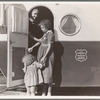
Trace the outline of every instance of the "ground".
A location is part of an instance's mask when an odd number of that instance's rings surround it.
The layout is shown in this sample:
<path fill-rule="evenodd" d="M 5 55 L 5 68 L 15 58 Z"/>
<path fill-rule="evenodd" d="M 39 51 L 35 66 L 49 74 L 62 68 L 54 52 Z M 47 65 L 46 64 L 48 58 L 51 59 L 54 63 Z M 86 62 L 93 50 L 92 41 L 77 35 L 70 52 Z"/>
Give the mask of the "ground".
<path fill-rule="evenodd" d="M 7 88 L 6 84 L 7 82 L 6 83 L 6 79 L 0 72 L 0 96 L 11 95 L 26 95 L 26 90 L 24 85 L 14 87 L 10 88 Z"/>
<path fill-rule="evenodd" d="M 57 88 L 59 87 L 53 87 L 52 94 L 52 96 L 100 96 L 100 87 L 63 87 Z M 16 96 L 20 95 L 21 96 L 26 96 L 26 90 L 24 86 L 25 85 L 21 85 L 21 86 L 14 87 L 12 88 L 8 88 L 5 86 L 0 86 L 0 96 L 7 96 L 5 95 L 12 96 L 10 95 Z M 42 91 L 41 87 L 39 87 L 37 96 L 41 96 L 41 89 Z"/>
<path fill-rule="evenodd" d="M 52 96 L 100 96 L 100 87 L 59 87 L 53 86 L 52 92 Z M 17 95 L 22 96 L 26 96 L 26 89 L 24 84 L 19 86 L 8 88 L 7 89 L 6 83 L 6 79 L 5 78 L 0 76 L 0 96 L 13 96 L 11 95 L 15 96 L 19 96 Z M 41 85 L 39 86 L 38 87 L 38 92 L 37 96 L 41 96 L 42 90 L 42 85 Z"/>
<path fill-rule="evenodd" d="M 4 84 L 0 86 L 0 96 L 11 95 L 9 96 L 14 95 L 23 95 L 21 96 L 26 95 L 26 89 L 22 87 L 19 87 L 7 88 L 6 85 L 5 86 Z"/>

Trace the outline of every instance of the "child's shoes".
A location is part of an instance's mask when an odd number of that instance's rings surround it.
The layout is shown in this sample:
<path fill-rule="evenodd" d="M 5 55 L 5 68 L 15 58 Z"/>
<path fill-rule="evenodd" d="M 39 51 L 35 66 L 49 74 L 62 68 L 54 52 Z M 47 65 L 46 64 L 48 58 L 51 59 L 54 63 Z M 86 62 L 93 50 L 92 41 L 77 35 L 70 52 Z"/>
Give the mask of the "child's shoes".
<path fill-rule="evenodd" d="M 35 93 L 32 93 L 31 96 L 35 96 Z"/>
<path fill-rule="evenodd" d="M 42 93 L 42 96 L 46 96 L 46 94 L 44 93 Z"/>

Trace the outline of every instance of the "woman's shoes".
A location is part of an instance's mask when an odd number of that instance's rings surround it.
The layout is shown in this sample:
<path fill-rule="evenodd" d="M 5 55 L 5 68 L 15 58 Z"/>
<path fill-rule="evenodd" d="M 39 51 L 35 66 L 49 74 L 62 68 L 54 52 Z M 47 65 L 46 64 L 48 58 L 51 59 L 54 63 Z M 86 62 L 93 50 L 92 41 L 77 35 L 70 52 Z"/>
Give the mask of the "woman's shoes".
<path fill-rule="evenodd" d="M 42 96 L 51 96 L 51 92 L 48 92 L 47 95 L 44 93 L 43 92 Z"/>
<path fill-rule="evenodd" d="M 51 96 L 51 92 L 49 92 L 48 91 L 47 96 Z"/>

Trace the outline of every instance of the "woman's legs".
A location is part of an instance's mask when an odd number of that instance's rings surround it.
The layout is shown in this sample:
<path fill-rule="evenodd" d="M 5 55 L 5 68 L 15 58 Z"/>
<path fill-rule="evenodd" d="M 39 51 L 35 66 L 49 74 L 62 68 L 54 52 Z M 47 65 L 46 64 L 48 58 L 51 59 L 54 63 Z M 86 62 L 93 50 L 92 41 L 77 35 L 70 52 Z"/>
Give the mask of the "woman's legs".
<path fill-rule="evenodd" d="M 48 82 L 46 83 L 44 83 L 43 88 L 43 93 L 41 94 L 46 95 L 47 93 L 47 96 L 51 96 L 52 89 L 53 77 L 52 73 L 53 73 L 54 59 L 54 55 L 53 52 L 49 59 L 47 63 L 47 67 L 45 67 L 44 71 L 43 69 L 43 74 L 44 82 Z M 45 76 L 46 74 L 46 78 Z"/>
<path fill-rule="evenodd" d="M 38 88 L 37 90 L 38 87 L 36 85 L 35 90 L 35 94 L 38 94 Z"/>
<path fill-rule="evenodd" d="M 47 83 L 49 84 L 44 83 L 43 86 L 42 96 L 47 96 L 45 95 L 50 96 L 51 96 L 52 87 L 52 83 Z"/>
<path fill-rule="evenodd" d="M 46 96 L 47 90 L 48 85 L 44 83 L 43 84 L 42 96 Z"/>
<path fill-rule="evenodd" d="M 52 88 L 52 83 L 49 83 L 48 86 L 47 96 L 51 96 Z"/>

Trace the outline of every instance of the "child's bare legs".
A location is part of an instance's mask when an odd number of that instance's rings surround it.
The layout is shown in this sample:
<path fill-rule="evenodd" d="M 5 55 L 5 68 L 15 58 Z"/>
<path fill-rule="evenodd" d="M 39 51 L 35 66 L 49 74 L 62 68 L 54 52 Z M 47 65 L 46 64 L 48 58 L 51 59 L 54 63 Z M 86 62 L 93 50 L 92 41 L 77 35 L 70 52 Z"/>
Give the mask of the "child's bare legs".
<path fill-rule="evenodd" d="M 26 88 L 27 90 L 27 96 L 31 95 L 30 87 L 27 86 Z"/>
<path fill-rule="evenodd" d="M 35 86 L 33 86 L 29 89 L 31 89 L 31 96 L 35 96 Z"/>

